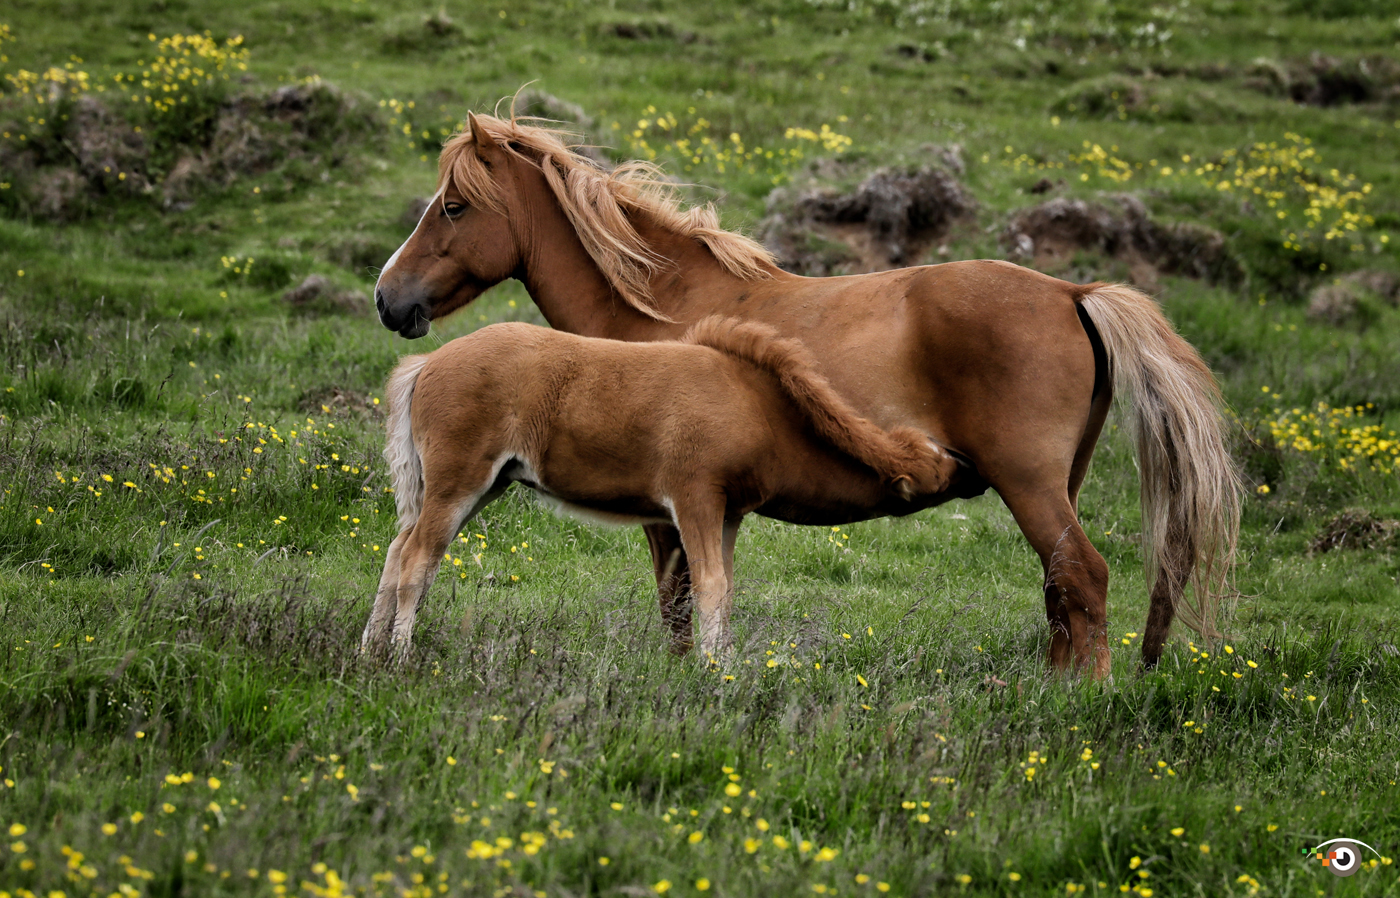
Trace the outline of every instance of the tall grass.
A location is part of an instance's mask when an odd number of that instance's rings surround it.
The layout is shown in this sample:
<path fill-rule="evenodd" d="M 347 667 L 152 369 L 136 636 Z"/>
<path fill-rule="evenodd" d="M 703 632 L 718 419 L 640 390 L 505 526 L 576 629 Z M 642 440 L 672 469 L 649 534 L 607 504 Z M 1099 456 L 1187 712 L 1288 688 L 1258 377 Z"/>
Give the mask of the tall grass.
<path fill-rule="evenodd" d="M 1306 316 L 1299 298 L 1343 268 L 1398 269 L 1392 110 L 1382 94 L 1354 105 L 1304 106 L 1257 80 L 1261 71 L 1309 73 L 1315 48 L 1386 78 L 1395 11 L 1299 5 L 1089 3 L 1047 13 L 1028 4 L 798 3 L 570 7 L 546 0 L 484 10 L 329 2 L 312 11 L 256 1 L 238 7 L 197 2 L 81 12 L 81 22 L 24 4 L 0 15 L 4 72 L 81 59 L 94 78 L 137 68 L 152 33 L 244 34 L 253 94 L 320 73 L 381 110 L 393 139 L 343 145 L 334 167 L 265 170 L 166 209 L 145 198 L 102 197 L 80 223 L 0 217 L 0 828 L 0 895 L 629 895 L 1394 894 L 1398 676 L 1395 472 L 1336 463 L 1354 447 L 1296 440 L 1285 410 L 1360 407 L 1371 437 L 1400 428 L 1395 311 L 1381 302 L 1339 327 Z M 684 164 L 650 108 L 705 125 L 719 146 L 778 147 L 790 128 L 830 125 L 850 148 L 750 173 L 718 172 L 718 151 L 693 164 L 730 225 L 753 225 L 774 177 L 854 183 L 875 166 L 927 164 L 929 143 L 958 143 L 979 212 L 924 261 L 1001 254 L 996 234 L 1044 176 L 1055 196 L 1098 200 L 1102 189 L 1135 189 L 1159 217 L 1222 227 L 1250 280 L 1237 289 L 1163 277 L 1166 312 L 1220 374 L 1251 489 L 1242 532 L 1241 598 L 1223 643 L 1204 645 L 1179 632 L 1153 674 L 1135 666 L 1146 603 L 1131 447 L 1112 418 L 1081 498 L 1080 519 L 1109 564 L 1113 676 L 1096 684 L 1048 673 L 1039 563 L 996 496 L 835 530 L 753 521 L 739 537 L 736 653 L 716 670 L 667 655 L 642 535 L 557 520 L 513 492 L 472 523 L 450 550 L 402 670 L 364 663 L 357 641 L 394 527 L 380 457 L 382 380 L 407 345 L 364 317 L 290 310 L 278 293 L 312 273 L 361 292 L 404 234 L 407 201 L 431 191 L 434 135 L 532 79 L 589 115 L 585 136 L 606 143 L 644 120 L 662 159 Z M 1292 132 L 1309 139 L 1327 165 L 1368 185 L 1364 249 L 1300 259 L 1263 206 L 1155 177 L 1124 186 L 1058 177 L 1086 140 L 1121 160 L 1208 158 Z M 434 342 L 497 320 L 542 320 L 513 281 L 435 328 Z M 1381 850 L 1355 878 L 1337 880 L 1301 850 L 1346 834 Z M 1326 533 L 1369 520 L 1364 549 L 1330 549 Z M 1124 261 L 1084 257 L 1074 270 L 1128 274 Z"/>

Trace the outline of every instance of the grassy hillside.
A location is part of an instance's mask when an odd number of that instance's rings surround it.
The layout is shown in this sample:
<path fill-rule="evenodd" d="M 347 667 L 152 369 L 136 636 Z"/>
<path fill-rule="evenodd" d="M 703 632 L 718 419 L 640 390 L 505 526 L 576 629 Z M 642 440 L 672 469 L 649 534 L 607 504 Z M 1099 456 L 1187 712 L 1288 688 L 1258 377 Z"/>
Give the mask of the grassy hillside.
<path fill-rule="evenodd" d="M 1400 2 L 1109 2 L 823 0 L 447 3 L 10 2 L 0 14 L 0 806 L 0 895 L 546 895 L 1393 894 L 1400 829 L 1391 807 L 1400 773 L 1400 560 L 1400 285 Z M 496 320 L 542 321 L 521 286 L 508 281 L 413 345 L 381 328 L 366 308 L 376 270 L 412 228 L 411 202 L 433 190 L 436 148 L 470 110 L 490 110 L 526 85 L 528 110 L 567 119 L 609 159 L 654 158 L 735 228 L 765 232 L 815 190 L 850 191 L 879 169 L 936 175 L 967 199 L 965 214 L 911 224 L 909 263 L 1010 256 L 1064 277 L 1130 279 L 1149 288 L 1216 371 L 1237 421 L 1234 446 L 1248 477 L 1237 608 L 1219 645 L 1178 632 L 1158 673 L 1135 669 L 1145 611 L 1136 472 L 1127 438 L 1111 424 L 1081 498 L 1083 525 L 1110 565 L 1114 676 L 1105 683 L 1063 682 L 1047 674 L 1039 564 L 996 496 L 832 531 L 753 520 L 738 540 L 737 656 L 717 673 L 666 654 L 642 534 L 556 520 L 513 491 L 462 533 L 423 612 L 412 662 L 391 672 L 360 663 L 357 642 L 394 524 L 382 461 L 382 382 L 398 357 Z M 1301 851 L 1343 835 L 1377 848 L 1359 875 L 1339 881 Z M 856 267 L 864 260 L 819 220 L 795 234 L 805 264 Z"/>

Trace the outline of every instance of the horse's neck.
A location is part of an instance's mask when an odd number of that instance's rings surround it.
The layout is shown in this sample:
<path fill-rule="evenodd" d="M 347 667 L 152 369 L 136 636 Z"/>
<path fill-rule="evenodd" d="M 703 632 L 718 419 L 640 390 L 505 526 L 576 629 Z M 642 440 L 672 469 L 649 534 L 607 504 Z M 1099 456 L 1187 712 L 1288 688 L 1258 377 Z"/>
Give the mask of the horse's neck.
<path fill-rule="evenodd" d="M 614 296 L 609 283 L 571 228 L 540 228 L 537 222 L 532 246 L 527 255 L 519 277 L 544 317 L 554 329 L 585 336 L 609 337 L 616 317 L 630 318 L 634 312 Z"/>
<path fill-rule="evenodd" d="M 675 322 L 659 321 L 632 307 L 615 294 L 610 284 L 586 250 L 566 216 L 554 203 L 547 203 L 548 213 L 536 217 L 522 280 L 542 314 L 554 329 L 582 335 L 634 341 L 656 340 L 679 336 L 691 323 L 724 306 L 743 289 L 743 280 L 727 272 L 708 249 L 692 238 L 680 236 L 645 220 L 635 222 L 639 232 L 658 256 L 665 260 L 650 283 L 654 307 Z"/>
<path fill-rule="evenodd" d="M 710 249 L 692 237 L 678 235 L 671 231 L 642 222 L 638 224 L 638 229 L 655 253 L 667 261 L 651 280 L 650 287 L 655 304 L 660 311 L 685 326 L 715 312 L 730 308 L 736 299 L 749 289 L 751 284 L 724 268 Z"/>

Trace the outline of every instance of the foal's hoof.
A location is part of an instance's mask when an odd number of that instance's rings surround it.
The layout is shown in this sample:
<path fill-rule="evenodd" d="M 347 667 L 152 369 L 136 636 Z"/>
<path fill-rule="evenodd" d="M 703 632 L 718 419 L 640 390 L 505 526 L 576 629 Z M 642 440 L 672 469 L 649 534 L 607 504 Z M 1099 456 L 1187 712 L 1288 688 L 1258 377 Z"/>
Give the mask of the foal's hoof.
<path fill-rule="evenodd" d="M 708 667 L 712 669 L 717 669 L 723 664 L 730 660 L 734 654 L 732 645 L 728 643 L 714 644 L 707 646 L 702 642 L 697 658 Z"/>

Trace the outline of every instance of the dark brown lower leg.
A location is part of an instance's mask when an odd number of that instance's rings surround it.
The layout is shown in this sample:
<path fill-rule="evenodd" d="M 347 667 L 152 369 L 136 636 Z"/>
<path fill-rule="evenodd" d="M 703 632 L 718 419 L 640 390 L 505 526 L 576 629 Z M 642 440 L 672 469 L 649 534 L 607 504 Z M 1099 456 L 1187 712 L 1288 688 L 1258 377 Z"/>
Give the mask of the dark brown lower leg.
<path fill-rule="evenodd" d="M 1048 576 L 1043 586 L 1047 617 L 1051 633 L 1048 660 L 1051 666 L 1058 670 L 1064 670 L 1070 668 L 1072 656 L 1072 645 L 1070 633 L 1070 621 L 1067 607 L 1060 590 Z"/>
<path fill-rule="evenodd" d="M 1046 568 L 1045 592 L 1048 607 L 1053 597 L 1060 613 L 1060 625 L 1052 635 L 1050 654 L 1052 663 L 1059 669 L 1071 668 L 1097 678 L 1107 675 L 1110 663 L 1106 619 L 1107 566 L 1077 523 L 1065 529 Z"/>
<path fill-rule="evenodd" d="M 1152 669 L 1157 666 L 1176 614 L 1177 604 L 1182 597 L 1191 568 L 1190 558 L 1194 555 L 1189 539 L 1171 533 L 1167 541 L 1167 559 L 1153 586 L 1142 647 L 1142 662 L 1145 669 Z"/>
<path fill-rule="evenodd" d="M 1107 565 L 1088 540 L 1078 522 L 1066 494 L 1060 492 L 1003 496 L 1024 534 L 1041 559 L 1045 576 L 1044 589 L 1047 616 L 1051 629 L 1048 663 L 1057 670 L 1082 672 L 1097 678 L 1107 675 L 1110 661 L 1106 622 Z"/>
<path fill-rule="evenodd" d="M 665 524 L 651 524 L 643 527 L 651 553 L 657 585 L 660 611 L 663 623 L 671 633 L 671 650 L 678 655 L 684 655 L 692 650 L 694 642 L 692 623 L 691 581 L 688 560 L 683 547 L 679 532 L 674 526 Z"/>

